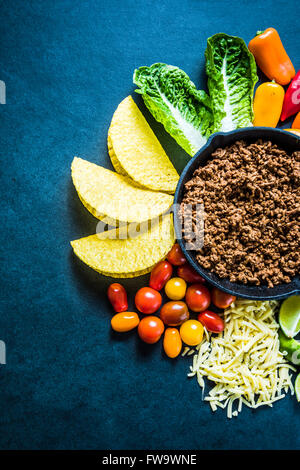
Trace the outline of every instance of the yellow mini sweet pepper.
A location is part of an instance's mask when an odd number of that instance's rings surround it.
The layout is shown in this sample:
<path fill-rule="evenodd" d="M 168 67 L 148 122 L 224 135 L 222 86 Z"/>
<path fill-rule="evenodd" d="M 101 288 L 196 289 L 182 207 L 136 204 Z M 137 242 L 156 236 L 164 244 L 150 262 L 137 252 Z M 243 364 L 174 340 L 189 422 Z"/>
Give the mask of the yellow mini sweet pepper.
<path fill-rule="evenodd" d="M 276 127 L 279 121 L 282 109 L 284 98 L 285 93 L 284 88 L 280 85 L 274 82 L 266 82 L 258 86 L 255 94 L 253 106 L 254 114 L 254 118 L 253 125 L 256 126 L 272 127 Z"/>

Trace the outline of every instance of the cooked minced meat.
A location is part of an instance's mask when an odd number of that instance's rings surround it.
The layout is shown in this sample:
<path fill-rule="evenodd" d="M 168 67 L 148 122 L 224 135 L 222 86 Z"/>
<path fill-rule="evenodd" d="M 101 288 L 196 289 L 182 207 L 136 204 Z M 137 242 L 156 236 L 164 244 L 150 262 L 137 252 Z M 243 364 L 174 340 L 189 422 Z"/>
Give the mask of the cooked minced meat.
<path fill-rule="evenodd" d="M 266 284 L 270 287 L 282 283 L 288 283 L 299 272 L 300 262 L 299 248 L 300 234 L 300 150 L 289 154 L 271 142 L 259 140 L 251 145 L 241 140 L 225 148 L 218 148 L 212 155 L 212 159 L 203 167 L 198 168 L 194 173 L 192 179 L 186 183 L 181 209 L 183 214 L 185 204 L 204 203 L 204 247 L 196 252 L 197 261 L 205 268 L 216 273 L 220 278 L 228 278 L 232 282 L 256 285 Z M 184 238 L 189 241 L 188 235 L 183 233 Z M 193 221 L 197 217 L 193 209 Z"/>

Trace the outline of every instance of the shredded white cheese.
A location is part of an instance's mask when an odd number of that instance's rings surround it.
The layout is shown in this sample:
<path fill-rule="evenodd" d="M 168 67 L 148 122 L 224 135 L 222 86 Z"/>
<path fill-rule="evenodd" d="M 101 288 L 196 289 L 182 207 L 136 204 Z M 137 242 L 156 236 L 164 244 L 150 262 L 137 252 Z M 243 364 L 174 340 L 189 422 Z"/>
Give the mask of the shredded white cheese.
<path fill-rule="evenodd" d="M 190 350 L 190 348 L 189 347 L 185 347 L 181 355 L 183 358 Z"/>
<path fill-rule="evenodd" d="M 290 372 L 296 369 L 286 361 L 283 354 L 279 350 L 279 341 L 277 333 L 279 326 L 274 317 L 279 304 L 274 301 L 267 302 L 243 300 L 241 298 L 224 311 L 225 331 L 217 335 L 205 335 L 201 344 L 196 347 L 192 365 L 188 377 L 196 377 L 198 382 L 204 393 L 205 382 L 204 377 L 216 384 L 204 399 L 209 402 L 212 410 L 216 411 L 218 407 L 227 409 L 227 417 L 231 418 L 241 412 L 243 404 L 251 408 L 256 408 L 263 405 L 273 406 L 274 402 L 284 397 L 289 390 L 294 393 Z"/>

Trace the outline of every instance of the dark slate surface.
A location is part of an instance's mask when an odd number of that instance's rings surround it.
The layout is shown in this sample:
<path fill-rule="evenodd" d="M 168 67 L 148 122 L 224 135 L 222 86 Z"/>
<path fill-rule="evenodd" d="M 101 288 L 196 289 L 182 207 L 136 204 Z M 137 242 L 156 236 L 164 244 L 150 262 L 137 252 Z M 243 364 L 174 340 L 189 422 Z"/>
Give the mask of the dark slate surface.
<path fill-rule="evenodd" d="M 240 0 L 206 1 L 194 0 L 136 1 L 122 0 L 82 1 L 76 0 L 1 2 L 2 31 L 0 79 L 5 81 L 7 89 L 7 105 L 1 105 L 1 236 L 1 299 L 0 338 L 7 344 L 7 365 L 0 367 L 0 448 L 41 449 L 145 448 L 212 449 L 287 449 L 300 447 L 299 406 L 290 396 L 270 409 L 245 410 L 239 418 L 228 421 L 221 410 L 214 415 L 202 400 L 196 381 L 186 379 L 190 359 L 169 360 L 162 355 L 161 344 L 150 347 L 141 344 L 135 333 L 118 337 L 110 331 L 111 311 L 104 294 L 111 279 L 102 277 L 79 264 L 72 255 L 69 241 L 95 232 L 96 221 L 81 205 L 71 183 L 70 166 L 73 156 L 77 155 L 111 168 L 106 147 L 106 135 L 112 114 L 120 101 L 134 90 L 132 74 L 135 67 L 162 61 L 182 67 L 200 88 L 205 86 L 204 53 L 207 37 L 221 31 L 241 36 L 248 42 L 257 30 L 276 26 L 295 65 L 299 68 L 299 3 L 293 0 L 288 5 L 278 0 Z M 149 115 L 139 97 L 135 98 L 180 171 L 187 160 L 184 153 Z M 132 296 L 148 279 L 144 277 L 125 282 Z"/>

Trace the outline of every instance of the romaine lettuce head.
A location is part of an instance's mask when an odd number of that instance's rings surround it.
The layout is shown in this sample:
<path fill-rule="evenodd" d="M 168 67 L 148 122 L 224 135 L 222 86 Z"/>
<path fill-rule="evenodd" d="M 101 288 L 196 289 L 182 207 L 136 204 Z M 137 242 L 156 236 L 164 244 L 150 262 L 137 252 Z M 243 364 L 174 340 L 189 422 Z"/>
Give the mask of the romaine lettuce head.
<path fill-rule="evenodd" d="M 139 68 L 134 71 L 133 82 L 140 87 L 135 91 L 141 94 L 147 107 L 153 115 L 155 119 L 163 124 L 166 130 L 189 155 L 193 156 L 206 142 L 209 135 L 211 134 L 213 126 L 213 117 L 211 107 L 210 99 L 206 93 L 201 90 L 197 90 L 194 84 L 189 78 L 186 73 L 177 67 L 161 63 L 156 63 L 149 67 L 145 66 Z"/>
<path fill-rule="evenodd" d="M 242 39 L 222 33 L 219 33 L 209 38 L 207 42 L 207 48 L 205 52 L 206 60 L 206 70 L 208 77 L 208 84 L 212 105 L 214 117 L 214 132 L 219 131 L 231 131 L 237 128 L 252 126 L 253 116 L 253 92 L 255 84 L 258 80 L 256 69 L 255 59 Z"/>

